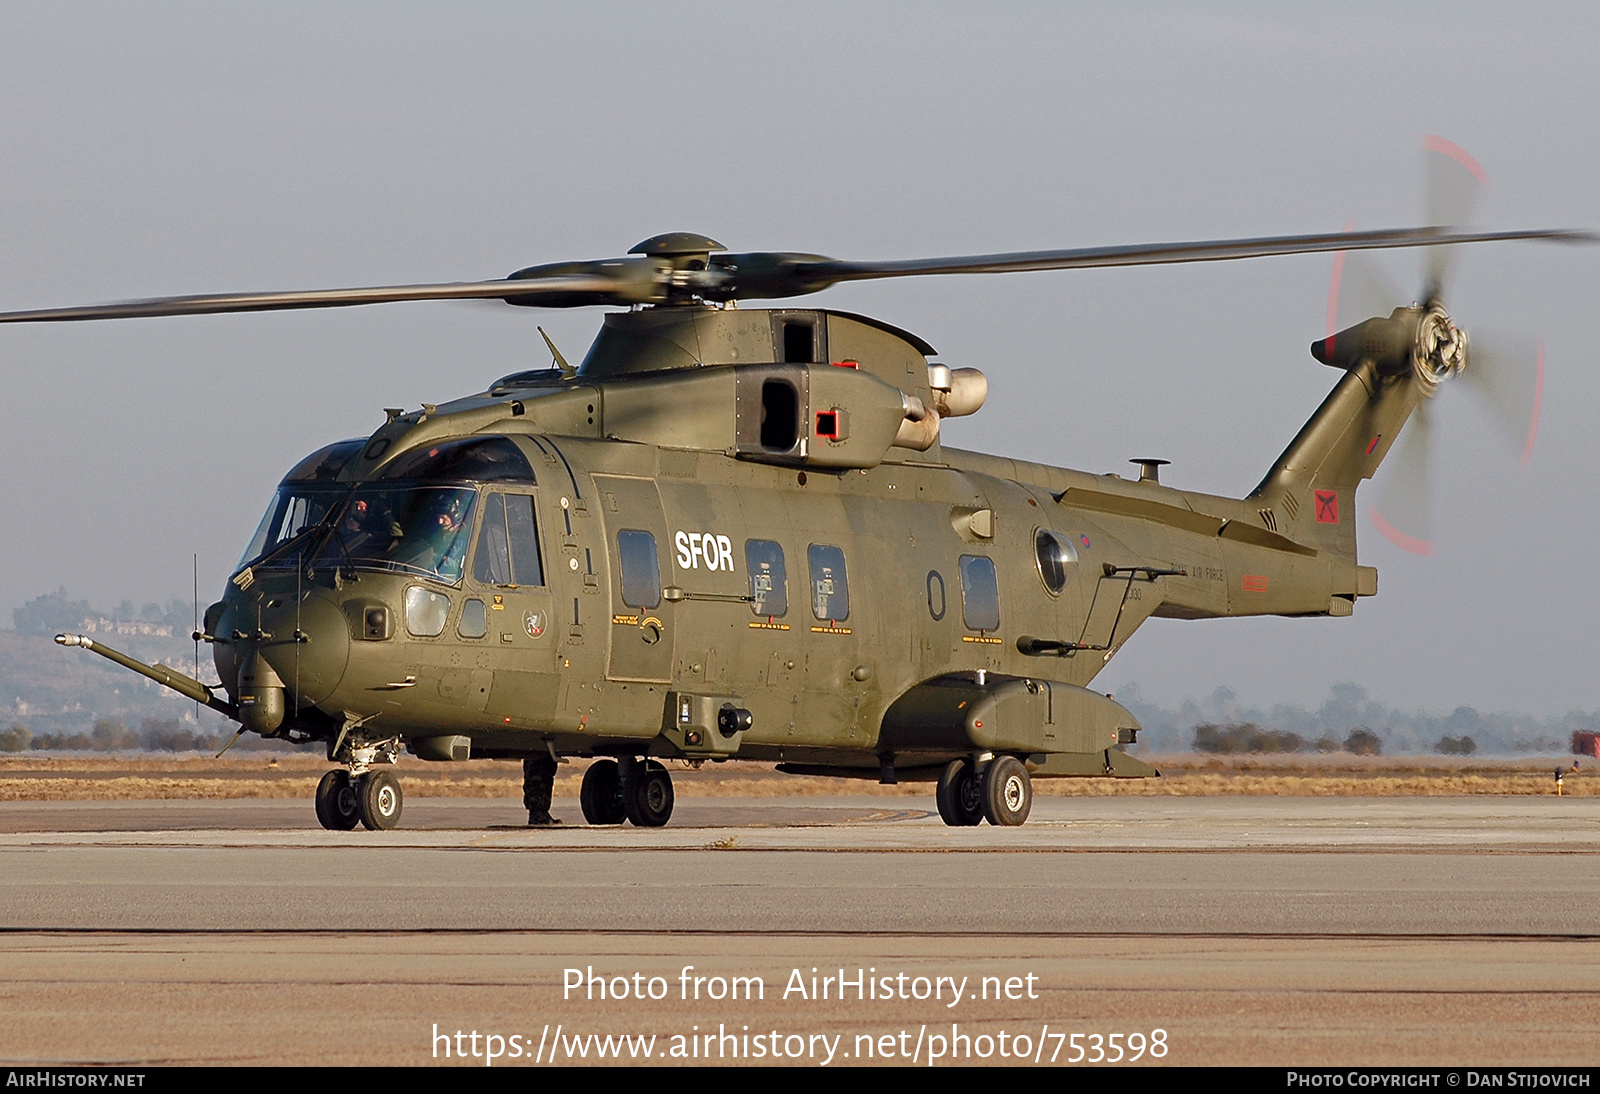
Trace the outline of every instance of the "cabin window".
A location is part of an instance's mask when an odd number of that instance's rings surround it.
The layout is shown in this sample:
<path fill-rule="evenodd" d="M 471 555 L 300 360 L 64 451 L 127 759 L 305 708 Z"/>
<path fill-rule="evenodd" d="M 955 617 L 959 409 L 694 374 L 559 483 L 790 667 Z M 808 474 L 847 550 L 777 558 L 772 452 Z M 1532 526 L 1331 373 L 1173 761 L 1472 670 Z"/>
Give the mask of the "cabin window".
<path fill-rule="evenodd" d="M 760 439 L 763 448 L 773 452 L 787 453 L 795 447 L 799 439 L 800 406 L 798 392 L 792 384 L 782 379 L 769 379 L 763 382 Z"/>
<path fill-rule="evenodd" d="M 786 615 L 787 610 L 787 594 L 784 552 L 780 544 L 774 541 L 752 540 L 746 542 L 746 558 L 749 577 L 752 609 L 755 615 L 773 617 Z"/>
<path fill-rule="evenodd" d="M 1076 549 L 1068 537 L 1047 529 L 1039 529 L 1036 533 L 1036 555 L 1041 577 L 1050 595 L 1058 595 L 1064 590 L 1071 570 L 1077 561 Z"/>
<path fill-rule="evenodd" d="M 443 632 L 449 611 L 450 603 L 448 596 L 417 586 L 406 589 L 405 602 L 406 623 L 409 634 L 420 637 L 436 637 Z"/>
<path fill-rule="evenodd" d="M 959 560 L 964 622 L 968 629 L 982 632 L 997 631 L 1000 625 L 1000 612 L 997 573 L 993 562 L 989 557 L 964 555 Z"/>
<path fill-rule="evenodd" d="M 935 621 L 940 621 L 946 616 L 947 602 L 945 581 L 940 573 L 936 570 L 929 570 L 927 577 L 927 585 L 928 605 L 931 617 Z"/>
<path fill-rule="evenodd" d="M 618 533 L 618 538 L 623 602 L 628 606 L 642 608 L 653 608 L 659 605 L 661 598 L 660 569 L 656 541 L 650 532 L 624 529 Z"/>
<path fill-rule="evenodd" d="M 458 624 L 458 634 L 464 638 L 475 639 L 484 637 L 487 632 L 487 618 L 485 604 L 481 599 L 472 598 L 465 600 Z"/>
<path fill-rule="evenodd" d="M 539 586 L 544 584 L 533 497 L 529 495 L 509 495 L 496 492 L 488 495 L 474 559 L 473 576 L 481 584 L 505 586 Z"/>
<path fill-rule="evenodd" d="M 835 622 L 847 619 L 849 614 L 849 604 L 845 557 L 842 549 L 835 546 L 811 544 L 808 552 L 811 580 L 813 613 L 818 621 Z"/>

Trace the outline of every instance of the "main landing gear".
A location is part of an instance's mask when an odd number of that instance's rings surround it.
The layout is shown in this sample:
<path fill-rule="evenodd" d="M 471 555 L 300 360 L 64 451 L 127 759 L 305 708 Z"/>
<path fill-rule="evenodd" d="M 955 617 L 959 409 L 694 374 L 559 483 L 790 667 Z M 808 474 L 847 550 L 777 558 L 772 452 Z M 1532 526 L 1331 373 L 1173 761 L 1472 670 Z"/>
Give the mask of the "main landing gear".
<path fill-rule="evenodd" d="M 585 820 L 592 825 L 618 825 L 625 819 L 640 827 L 659 827 L 666 824 L 671 815 L 675 800 L 669 772 L 656 760 L 625 757 L 620 761 L 597 759 L 585 773 L 580 792 L 580 803 Z"/>
<path fill-rule="evenodd" d="M 953 760 L 946 767 L 938 783 L 935 800 L 941 817 L 948 826 L 973 826 L 986 819 L 994 826 L 1018 826 L 1024 823 L 1031 809 L 1032 794 L 1030 777 L 1023 763 L 1013 756 L 1003 755 L 992 759 L 980 767 L 970 757 Z"/>

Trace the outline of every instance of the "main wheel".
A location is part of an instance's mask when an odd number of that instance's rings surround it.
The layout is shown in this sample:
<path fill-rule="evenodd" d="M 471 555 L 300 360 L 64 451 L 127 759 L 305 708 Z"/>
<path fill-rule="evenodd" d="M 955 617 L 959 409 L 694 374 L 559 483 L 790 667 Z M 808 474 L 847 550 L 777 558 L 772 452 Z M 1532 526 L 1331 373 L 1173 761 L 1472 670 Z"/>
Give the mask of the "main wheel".
<path fill-rule="evenodd" d="M 1027 818 L 1031 808 L 1031 781 L 1025 766 L 1013 756 L 999 756 L 986 767 L 982 779 L 983 813 L 991 824 L 998 826 L 1020 826 Z"/>
<path fill-rule="evenodd" d="M 348 771 L 337 769 L 326 773 L 319 782 L 315 796 L 316 816 L 324 829 L 339 831 L 351 831 L 361 820 L 360 810 L 355 789 L 351 782 Z"/>
<path fill-rule="evenodd" d="M 388 771 L 369 771 L 358 780 L 356 796 L 359 804 L 361 822 L 368 830 L 387 830 L 396 827 L 400 819 L 403 803 L 403 797 L 399 781 Z"/>
<path fill-rule="evenodd" d="M 626 816 L 635 825 L 641 827 L 661 827 L 670 819 L 675 799 L 669 773 L 658 763 L 647 760 L 645 764 L 633 764 L 633 776 L 624 783 L 623 794 Z"/>
<path fill-rule="evenodd" d="M 627 811 L 624 801 L 621 774 L 617 763 L 609 758 L 594 761 L 585 773 L 580 790 L 580 804 L 585 821 L 592 825 L 620 825 L 627 817 Z"/>
<path fill-rule="evenodd" d="M 936 799 L 941 817 L 948 826 L 977 826 L 984 818 L 981 781 L 971 761 L 963 758 L 951 761 L 945 768 L 937 785 Z"/>

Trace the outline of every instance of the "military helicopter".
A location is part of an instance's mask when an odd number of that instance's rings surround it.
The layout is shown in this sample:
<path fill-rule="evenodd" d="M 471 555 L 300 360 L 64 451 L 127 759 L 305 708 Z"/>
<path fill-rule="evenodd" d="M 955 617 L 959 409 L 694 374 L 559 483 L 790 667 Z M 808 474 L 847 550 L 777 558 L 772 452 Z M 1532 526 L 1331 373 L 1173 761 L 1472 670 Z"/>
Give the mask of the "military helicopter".
<path fill-rule="evenodd" d="M 662 761 L 762 760 L 786 772 L 932 782 L 946 824 L 1020 826 L 1030 814 L 1033 778 L 1153 776 L 1156 769 L 1124 752 L 1141 727 L 1125 707 L 1088 686 L 1145 619 L 1255 615 L 1346 616 L 1377 589 L 1377 570 L 1357 563 L 1354 499 L 1414 412 L 1443 384 L 1484 369 L 1443 305 L 1440 262 L 1420 299 L 1316 341 L 1312 355 L 1342 375 L 1255 489 L 1241 499 L 1171 489 L 1159 482 L 1160 459 L 1141 460 L 1137 481 L 944 447 L 940 423 L 979 411 L 988 391 L 982 371 L 944 365 L 923 338 L 872 317 L 819 308 L 742 306 L 746 301 L 788 301 L 848 281 L 944 274 L 1010 273 L 1414 247 L 1506 240 L 1594 241 L 1566 230 L 1466 231 L 1443 219 L 1421 228 L 873 262 L 843 261 L 806 253 L 730 253 L 707 236 L 678 231 L 645 240 L 619 259 L 536 265 L 484 282 L 184 297 L 0 314 L 0 322 L 72 321 L 476 298 L 533 308 L 615 307 L 576 368 L 549 343 L 552 367 L 515 373 L 454 401 L 393 410 L 371 436 L 329 444 L 290 469 L 195 639 L 210 642 L 222 692 L 164 666 L 145 664 L 83 635 L 58 635 L 161 683 L 266 737 L 323 742 L 333 765 L 316 789 L 316 815 L 326 829 L 391 829 L 402 817 L 402 787 L 390 770 L 405 750 L 424 760 L 523 759 L 531 821 L 545 820 L 557 762 L 592 756 L 581 786 L 581 811 L 590 824 L 665 825 L 674 807 L 672 780 Z"/>

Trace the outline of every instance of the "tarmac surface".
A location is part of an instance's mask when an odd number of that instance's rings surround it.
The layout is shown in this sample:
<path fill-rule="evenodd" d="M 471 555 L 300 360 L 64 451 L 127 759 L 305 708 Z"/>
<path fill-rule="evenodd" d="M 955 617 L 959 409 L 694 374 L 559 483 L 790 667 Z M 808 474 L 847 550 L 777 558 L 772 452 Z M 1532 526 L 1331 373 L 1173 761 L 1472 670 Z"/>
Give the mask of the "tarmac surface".
<path fill-rule="evenodd" d="M 668 828 L 525 828 L 516 801 L 413 798 L 397 831 L 330 833 L 317 828 L 306 801 L 0 802 L 0 1062 L 19 1064 L 305 1063 L 396 1064 L 599 1062 L 852 1064 L 1112 1063 L 1489 1066 L 1593 1063 L 1600 995 L 1600 799 L 1540 797 L 1406 798 L 1038 798 L 1024 828 L 946 829 L 927 800 L 859 797 L 681 799 Z M 577 820 L 577 803 L 558 799 L 555 814 Z"/>

